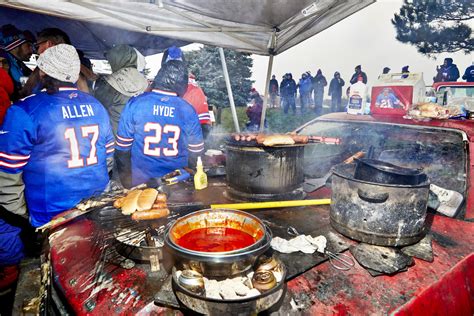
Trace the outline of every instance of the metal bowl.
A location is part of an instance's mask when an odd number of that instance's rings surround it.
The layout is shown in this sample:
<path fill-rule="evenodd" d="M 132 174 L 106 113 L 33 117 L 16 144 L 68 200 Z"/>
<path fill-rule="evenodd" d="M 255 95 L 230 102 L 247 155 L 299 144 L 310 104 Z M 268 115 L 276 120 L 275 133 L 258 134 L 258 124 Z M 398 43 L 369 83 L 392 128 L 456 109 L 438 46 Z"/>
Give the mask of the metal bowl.
<path fill-rule="evenodd" d="M 176 266 L 181 269 L 189 269 L 197 271 L 207 277 L 227 277 L 241 273 L 251 269 L 258 257 L 269 249 L 272 236 L 271 232 L 259 219 L 252 215 L 241 211 L 225 209 L 211 210 L 208 209 L 195 212 L 180 218 L 166 230 L 164 241 L 165 245 L 175 257 L 176 261 Z M 193 230 L 206 227 L 228 227 L 242 230 L 257 238 L 255 243 L 247 247 L 231 251 L 223 252 L 209 252 L 195 251 L 179 246 L 176 241 L 185 234 Z"/>
<path fill-rule="evenodd" d="M 248 213 L 242 211 L 229 209 L 205 209 L 189 214 L 178 219 L 168 228 L 165 234 L 172 246 L 183 251 L 197 255 L 213 255 L 218 256 L 244 252 L 253 248 L 260 246 L 265 237 L 266 231 L 266 227 L 260 219 Z M 248 234 L 254 238 L 255 242 L 251 245 L 230 251 L 218 252 L 208 252 L 191 250 L 178 245 L 177 241 L 183 236 L 194 230 L 204 228 L 231 228 L 239 230 Z"/>
<path fill-rule="evenodd" d="M 217 299 L 204 297 L 191 291 L 180 285 L 176 275 L 176 268 L 172 268 L 172 285 L 173 291 L 181 304 L 196 312 L 207 315 L 254 315 L 263 311 L 275 311 L 281 304 L 284 298 L 286 291 L 286 277 L 287 271 L 283 264 L 279 262 L 280 267 L 281 265 L 282 280 L 276 284 L 276 286 L 269 290 L 264 292 L 257 296 L 251 297 L 245 297 L 238 299 Z"/>

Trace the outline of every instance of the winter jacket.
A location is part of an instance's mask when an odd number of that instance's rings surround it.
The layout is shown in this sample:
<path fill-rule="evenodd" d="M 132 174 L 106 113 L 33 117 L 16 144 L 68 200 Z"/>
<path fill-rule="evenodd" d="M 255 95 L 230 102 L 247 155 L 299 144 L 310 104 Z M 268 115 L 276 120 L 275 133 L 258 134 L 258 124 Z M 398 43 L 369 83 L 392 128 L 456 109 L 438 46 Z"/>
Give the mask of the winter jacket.
<path fill-rule="evenodd" d="M 269 85 L 269 93 L 274 93 L 278 94 L 279 90 L 279 85 L 277 80 L 275 79 L 271 79 Z"/>
<path fill-rule="evenodd" d="M 4 117 L 8 108 L 10 107 L 11 103 L 10 98 L 14 91 L 14 85 L 12 80 L 8 74 L 4 69 L 0 68 L 0 124 L 4 123 L 3 122 Z"/>
<path fill-rule="evenodd" d="M 307 78 L 299 80 L 299 90 L 300 94 L 306 94 L 311 92 L 312 88 L 312 79 L 311 77 L 307 77 Z"/>
<path fill-rule="evenodd" d="M 367 75 L 363 72 L 362 71 L 359 73 L 355 72 L 352 76 L 350 82 L 351 84 L 355 84 L 356 82 L 361 81 L 365 84 L 367 83 Z"/>
<path fill-rule="evenodd" d="M 338 97 L 342 96 L 342 88 L 345 84 L 344 80 L 342 78 L 336 79 L 338 78 L 333 78 L 330 83 L 329 88 L 328 94 L 329 96 Z"/>
<path fill-rule="evenodd" d="M 93 95 L 97 99 L 104 105 L 109 115 L 112 128 L 115 136 L 117 131 L 121 113 L 129 99 L 133 96 L 143 93 L 148 86 L 148 81 L 137 69 L 137 53 L 133 48 L 127 45 L 119 45 L 109 50 L 106 56 L 112 69 L 113 74 L 99 78 L 96 83 Z"/>
<path fill-rule="evenodd" d="M 452 62 L 448 62 L 447 66 L 443 65 L 437 69 L 439 70 L 435 78 L 434 76 L 434 82 L 455 82 L 460 76 L 459 69 L 458 71 L 457 65 L 453 64 Z"/>
<path fill-rule="evenodd" d="M 17 101 L 20 97 L 20 92 L 22 85 L 20 79 L 22 77 L 28 77 L 31 75 L 32 71 L 26 66 L 24 62 L 18 59 L 13 55 L 9 52 L 1 51 L 0 54 L 3 57 L 7 59 L 9 66 L 9 76 L 13 81 L 14 87 L 14 91 L 11 97 L 12 101 Z"/>
<path fill-rule="evenodd" d="M 466 80 L 466 82 L 474 82 L 474 65 L 470 65 L 472 66 L 467 67 L 463 76 L 462 75 L 462 79 Z"/>
<path fill-rule="evenodd" d="M 296 82 L 292 79 L 283 79 L 280 85 L 280 93 L 281 97 L 288 97 L 295 96 L 297 90 L 296 87 Z"/>
<path fill-rule="evenodd" d="M 201 88 L 200 88 L 195 79 L 190 77 L 188 82 L 188 86 L 186 92 L 183 96 L 183 99 L 193 106 L 196 111 L 198 115 L 200 124 L 203 125 L 211 125 L 211 118 L 209 110 L 206 96 Z"/>
<path fill-rule="evenodd" d="M 323 91 L 325 86 L 327 85 L 327 81 L 325 77 L 321 74 L 317 74 L 313 79 L 312 81 L 313 85 L 313 90 L 314 88 L 315 93 L 319 93 Z"/>

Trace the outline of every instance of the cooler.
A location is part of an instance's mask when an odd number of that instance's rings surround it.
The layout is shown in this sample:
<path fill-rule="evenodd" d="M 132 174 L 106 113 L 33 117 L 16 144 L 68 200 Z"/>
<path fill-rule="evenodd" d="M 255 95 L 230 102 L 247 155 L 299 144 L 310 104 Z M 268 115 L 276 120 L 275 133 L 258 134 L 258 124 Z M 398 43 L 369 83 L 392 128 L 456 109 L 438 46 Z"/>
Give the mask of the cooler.
<path fill-rule="evenodd" d="M 376 83 L 372 88 L 371 99 L 371 114 L 405 115 L 409 107 L 413 104 L 425 101 L 425 85 L 422 73 L 409 73 L 407 74 L 395 73 L 385 74 L 380 75 Z"/>

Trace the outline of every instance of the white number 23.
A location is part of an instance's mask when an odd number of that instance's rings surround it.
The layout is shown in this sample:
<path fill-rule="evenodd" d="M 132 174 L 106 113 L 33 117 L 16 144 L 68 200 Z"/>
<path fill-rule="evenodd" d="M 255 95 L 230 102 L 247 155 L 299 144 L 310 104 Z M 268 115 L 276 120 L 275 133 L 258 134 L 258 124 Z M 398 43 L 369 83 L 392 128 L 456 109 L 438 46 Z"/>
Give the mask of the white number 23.
<path fill-rule="evenodd" d="M 146 136 L 144 140 L 144 155 L 159 157 L 163 153 L 164 156 L 171 157 L 178 155 L 178 141 L 180 137 L 181 130 L 179 126 L 166 124 L 162 127 L 159 123 L 155 123 L 149 122 L 144 125 L 144 132 L 153 132 L 154 130 L 154 135 Z M 150 145 L 155 145 L 159 143 L 162 139 L 162 134 L 173 134 L 168 139 L 168 143 L 171 144 L 171 148 L 162 148 L 158 147 L 150 148 Z"/>

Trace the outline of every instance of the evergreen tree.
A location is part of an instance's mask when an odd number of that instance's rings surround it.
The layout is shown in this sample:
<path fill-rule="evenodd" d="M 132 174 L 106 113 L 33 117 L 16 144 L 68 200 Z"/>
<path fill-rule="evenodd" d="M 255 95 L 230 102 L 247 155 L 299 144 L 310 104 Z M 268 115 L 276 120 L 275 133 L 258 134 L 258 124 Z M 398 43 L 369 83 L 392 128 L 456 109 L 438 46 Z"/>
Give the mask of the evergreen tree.
<path fill-rule="evenodd" d="M 430 56 L 437 53 L 462 51 L 467 54 L 473 50 L 474 46 L 474 39 L 472 36 L 472 29 L 468 23 L 471 23 L 474 18 L 474 0 L 405 0 L 398 14 L 395 14 L 392 23 L 395 27 L 397 32 L 397 40 L 415 46 L 420 53 Z"/>
<path fill-rule="evenodd" d="M 196 80 L 204 91 L 208 99 L 208 104 L 218 107 L 229 107 L 229 103 L 227 91 L 218 48 L 209 46 L 204 46 L 198 50 L 185 52 L 185 58 L 188 64 L 189 71 L 195 75 Z M 226 49 L 224 49 L 234 100 L 236 106 L 245 106 L 248 100 L 250 91 L 253 81 L 250 80 L 253 61 L 249 54 Z"/>

